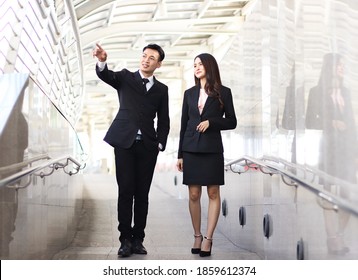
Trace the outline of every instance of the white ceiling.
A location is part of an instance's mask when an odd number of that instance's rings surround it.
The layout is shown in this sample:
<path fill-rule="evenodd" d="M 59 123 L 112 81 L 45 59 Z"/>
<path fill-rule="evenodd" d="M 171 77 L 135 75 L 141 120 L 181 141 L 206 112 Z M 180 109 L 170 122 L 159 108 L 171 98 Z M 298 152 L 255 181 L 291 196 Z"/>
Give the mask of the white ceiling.
<path fill-rule="evenodd" d="M 96 61 L 92 56 L 92 50 L 97 42 L 108 52 L 108 62 L 110 69 L 117 70 L 124 68 L 134 71 L 138 68 L 142 49 L 147 43 L 156 43 L 162 46 L 166 54 L 163 66 L 155 72 L 156 77 L 169 86 L 171 92 L 171 86 L 175 88 L 174 92 L 176 96 L 171 95 L 172 107 L 177 107 L 181 96 L 177 96 L 185 85 L 181 83 L 189 66 L 191 67 L 194 56 L 205 50 L 212 53 L 217 57 L 228 49 L 241 27 L 245 17 L 246 11 L 256 0 L 241 1 L 219 0 L 203 0 L 199 1 L 177 0 L 73 0 L 75 11 L 78 21 L 82 48 L 84 68 L 84 77 L 86 85 L 82 114 L 76 128 L 79 131 L 86 131 L 94 129 L 107 129 L 114 115 L 118 109 L 118 99 L 113 89 L 106 85 L 97 78 L 94 69 Z M 177 110 L 170 110 L 174 114 Z"/>

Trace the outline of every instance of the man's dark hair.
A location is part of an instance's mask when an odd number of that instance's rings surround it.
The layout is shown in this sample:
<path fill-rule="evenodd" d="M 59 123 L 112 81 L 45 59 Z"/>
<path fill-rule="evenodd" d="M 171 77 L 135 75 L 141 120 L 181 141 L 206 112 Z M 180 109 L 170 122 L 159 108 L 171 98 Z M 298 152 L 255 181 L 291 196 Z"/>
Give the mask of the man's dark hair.
<path fill-rule="evenodd" d="M 143 53 L 147 48 L 152 49 L 158 51 L 159 55 L 159 61 L 163 61 L 165 57 L 165 55 L 164 51 L 159 45 L 155 44 L 149 44 L 143 48 Z"/>

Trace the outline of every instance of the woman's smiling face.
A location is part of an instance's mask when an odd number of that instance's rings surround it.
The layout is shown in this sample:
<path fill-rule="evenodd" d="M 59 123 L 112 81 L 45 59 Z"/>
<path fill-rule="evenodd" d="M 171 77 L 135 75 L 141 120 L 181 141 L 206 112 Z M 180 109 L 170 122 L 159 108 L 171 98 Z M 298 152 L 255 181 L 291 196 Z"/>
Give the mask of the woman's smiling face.
<path fill-rule="evenodd" d="M 194 62 L 194 74 L 196 78 L 200 79 L 205 77 L 206 73 L 205 69 L 202 63 L 200 58 L 198 57 L 197 57 Z"/>

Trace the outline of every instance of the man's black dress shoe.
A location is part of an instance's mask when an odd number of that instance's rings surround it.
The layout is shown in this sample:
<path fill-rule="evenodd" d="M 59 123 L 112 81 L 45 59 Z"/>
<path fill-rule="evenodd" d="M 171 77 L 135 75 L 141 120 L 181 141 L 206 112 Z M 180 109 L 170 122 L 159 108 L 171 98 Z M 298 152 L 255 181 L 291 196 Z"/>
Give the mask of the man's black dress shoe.
<path fill-rule="evenodd" d="M 132 244 L 132 253 L 137 254 L 147 254 L 147 250 L 146 249 L 143 245 L 141 240 L 134 240 Z"/>
<path fill-rule="evenodd" d="M 132 251 L 132 245 L 130 240 L 126 239 L 121 243 L 121 245 L 118 251 L 118 255 L 122 257 L 129 257 L 131 255 Z"/>

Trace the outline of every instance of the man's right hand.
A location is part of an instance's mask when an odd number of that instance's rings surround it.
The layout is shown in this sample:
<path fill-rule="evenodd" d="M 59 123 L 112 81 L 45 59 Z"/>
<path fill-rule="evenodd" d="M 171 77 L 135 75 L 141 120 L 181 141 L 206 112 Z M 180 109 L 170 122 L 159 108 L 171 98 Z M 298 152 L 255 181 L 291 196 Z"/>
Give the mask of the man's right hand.
<path fill-rule="evenodd" d="M 98 44 L 96 42 L 96 46 L 94 50 L 93 51 L 93 57 L 97 57 L 100 62 L 105 62 L 107 59 L 107 54 L 105 50 Z"/>

